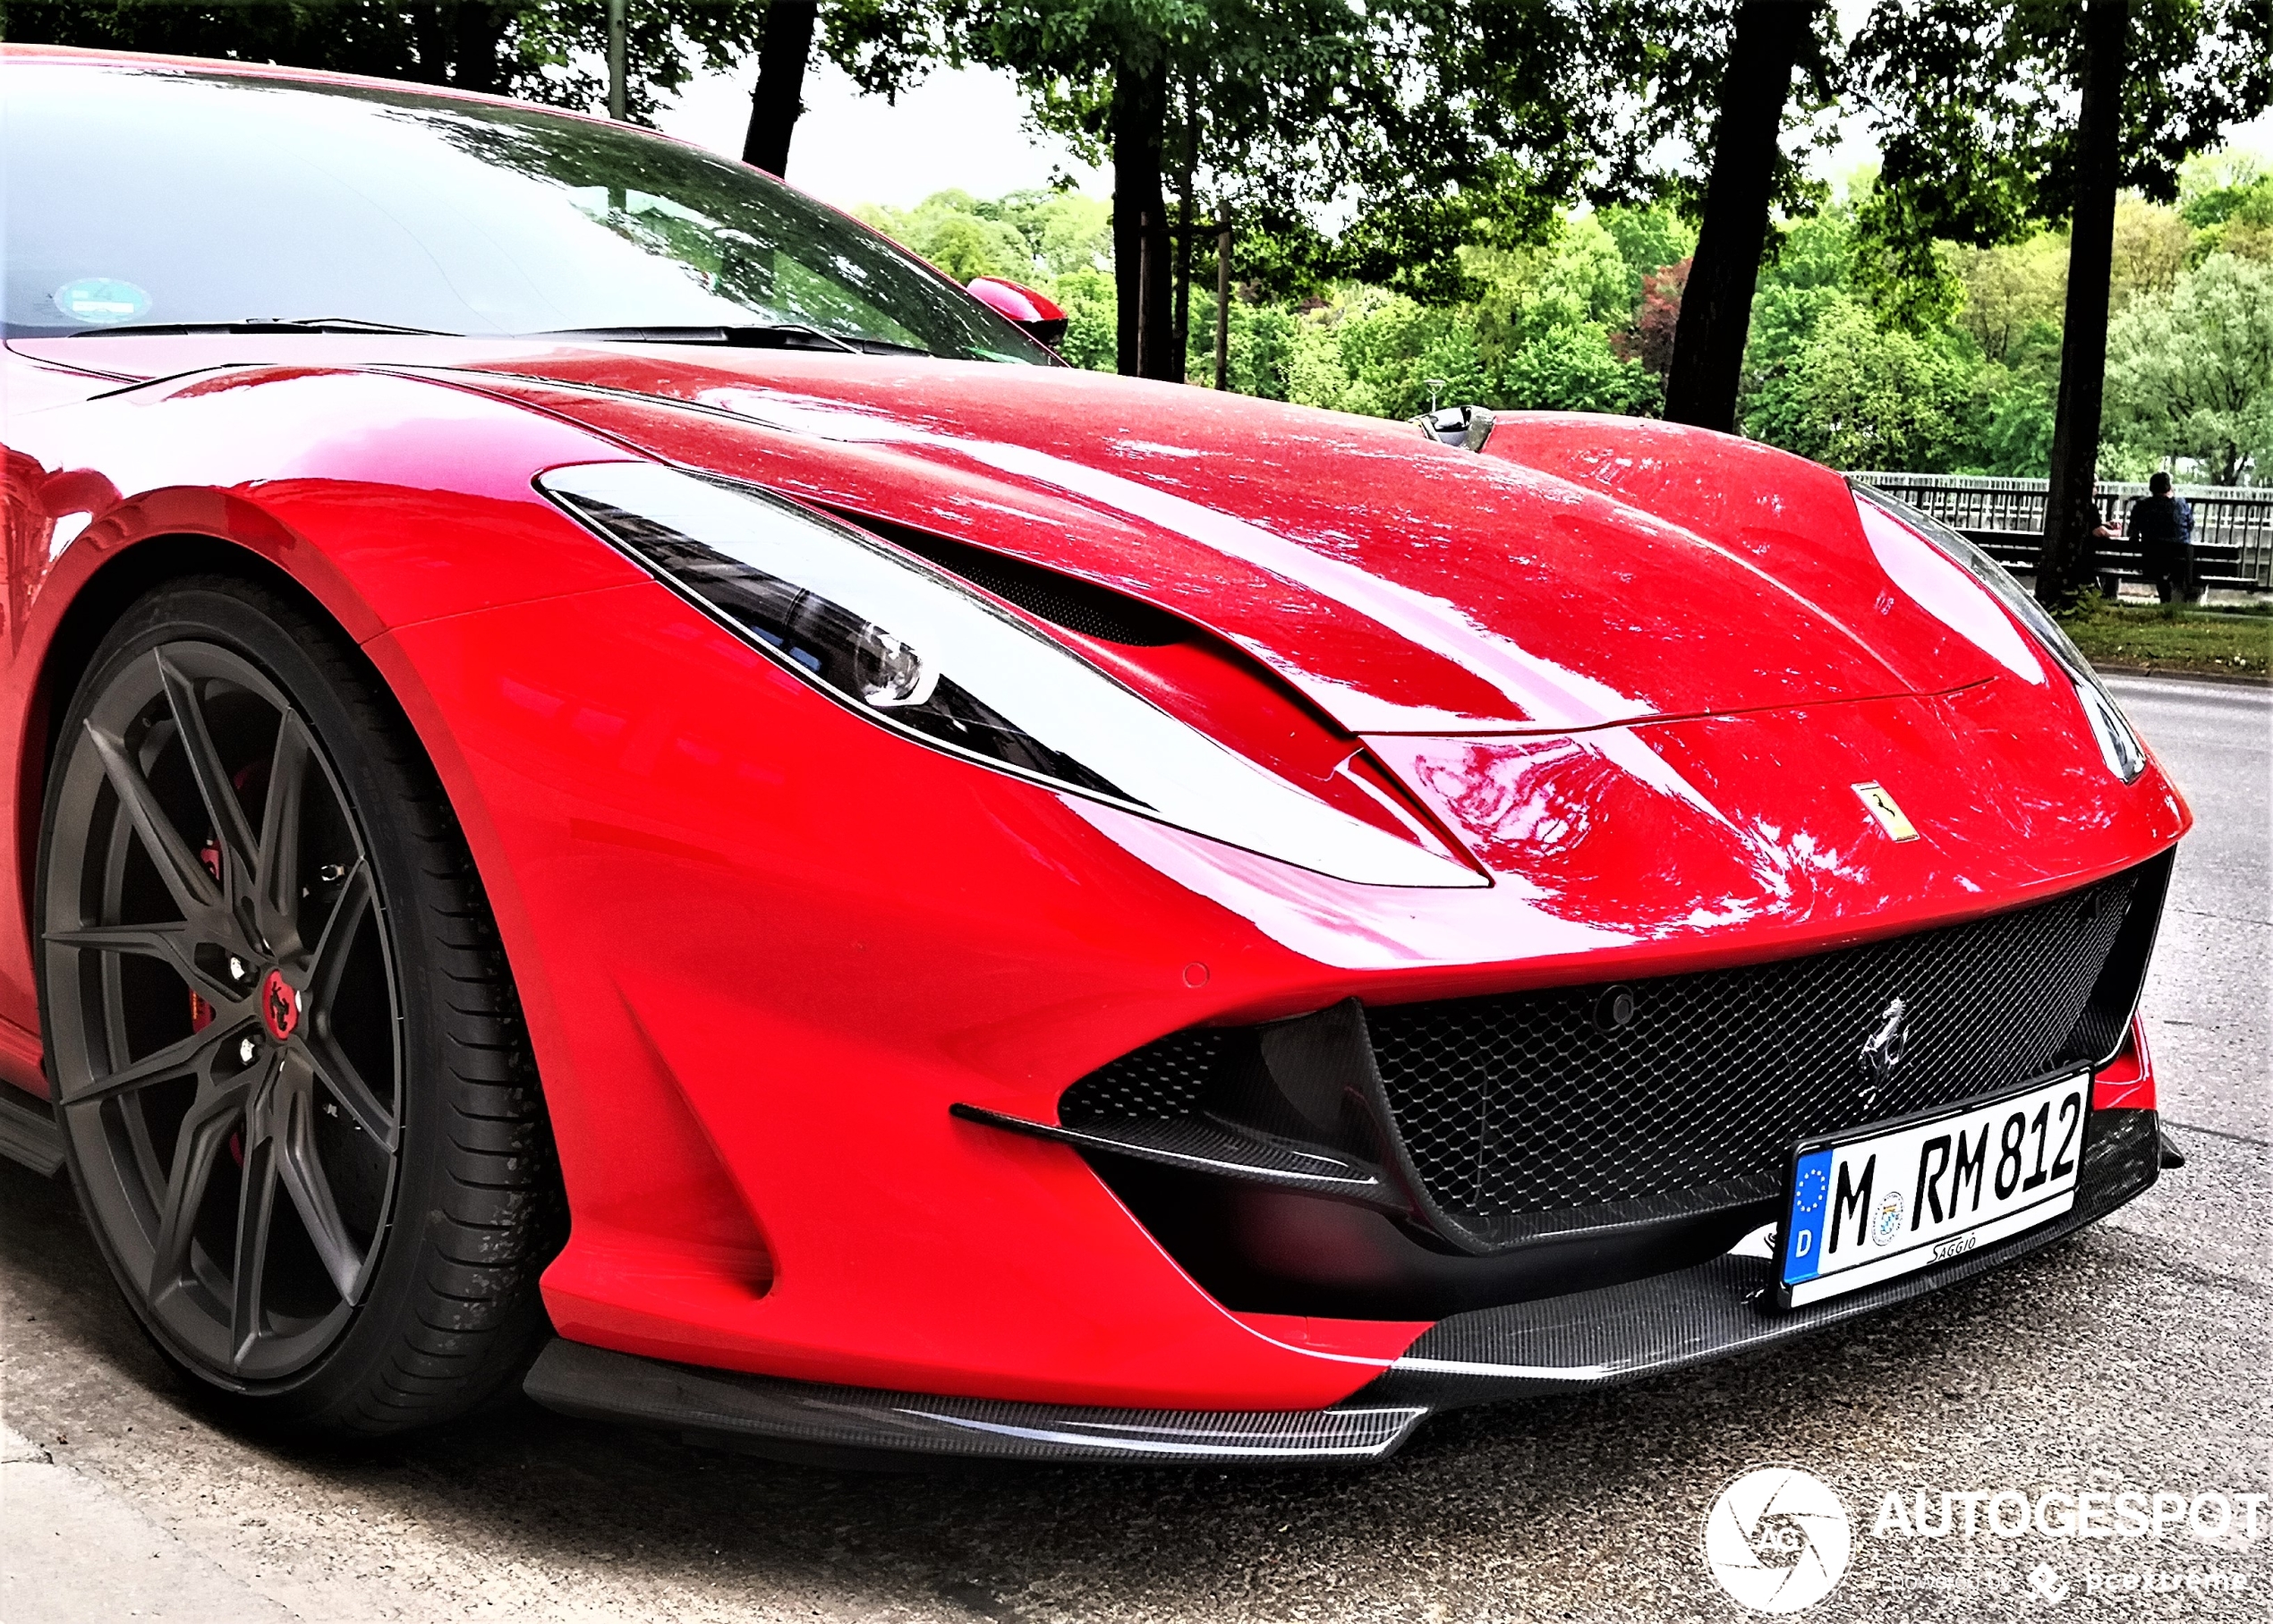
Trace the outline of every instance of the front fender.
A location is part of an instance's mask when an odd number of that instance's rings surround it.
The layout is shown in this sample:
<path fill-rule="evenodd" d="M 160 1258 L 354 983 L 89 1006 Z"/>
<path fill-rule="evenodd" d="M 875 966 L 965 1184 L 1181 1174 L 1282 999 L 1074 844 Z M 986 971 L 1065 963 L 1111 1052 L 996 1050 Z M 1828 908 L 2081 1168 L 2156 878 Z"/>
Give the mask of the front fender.
<path fill-rule="evenodd" d="M 0 822 L 0 871 L 21 877 L 13 902 L 0 916 L 0 1076 L 42 1094 L 29 906 L 49 725 L 111 616 L 147 582 L 178 565 L 157 550 L 199 538 L 206 567 L 233 548 L 281 573 L 311 596 L 360 645 L 420 621 L 645 580 L 639 569 L 562 515 L 532 489 L 532 477 L 549 466 L 631 456 L 615 442 L 528 408 L 436 382 L 354 370 L 260 367 L 212 370 L 9 416 L 5 425 L 7 725 L 0 729 L 0 781 L 17 786 L 18 816 Z M 396 689 L 455 799 L 451 746 L 430 704 Z M 481 861 L 486 818 L 461 801 L 459 812 Z M 501 914 L 512 906 L 508 877 L 483 861 Z"/>

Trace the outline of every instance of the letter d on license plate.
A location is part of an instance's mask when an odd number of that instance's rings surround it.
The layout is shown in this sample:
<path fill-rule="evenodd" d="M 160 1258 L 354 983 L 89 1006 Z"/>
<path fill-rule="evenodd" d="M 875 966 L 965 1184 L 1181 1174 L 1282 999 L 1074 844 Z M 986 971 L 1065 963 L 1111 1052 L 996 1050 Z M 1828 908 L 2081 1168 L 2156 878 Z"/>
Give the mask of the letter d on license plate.
<path fill-rule="evenodd" d="M 1780 1302 L 1797 1306 L 1931 1266 L 2043 1223 L 2067 1211 L 2074 1201 L 2090 1084 L 2089 1073 L 2081 1073 L 1982 1105 L 1896 1121 L 1803 1143 L 1795 1154 L 1781 1256 Z"/>

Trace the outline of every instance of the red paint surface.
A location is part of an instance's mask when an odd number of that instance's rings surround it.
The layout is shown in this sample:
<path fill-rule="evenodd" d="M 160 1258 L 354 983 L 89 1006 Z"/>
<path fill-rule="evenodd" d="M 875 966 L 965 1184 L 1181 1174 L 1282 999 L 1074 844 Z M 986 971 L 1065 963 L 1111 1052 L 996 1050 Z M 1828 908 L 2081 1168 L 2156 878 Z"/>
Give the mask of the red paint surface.
<path fill-rule="evenodd" d="M 2093 1110 L 2124 1109 L 2158 1109 L 2158 1095 L 2155 1074 L 2143 1022 L 2135 1018 L 2124 1050 L 2110 1063 L 2095 1073 L 2092 1102 Z"/>
<path fill-rule="evenodd" d="M 972 295 L 1012 321 L 1025 323 L 1065 320 L 1067 312 L 1052 300 L 1035 289 L 1004 277 L 988 276 L 975 278 L 966 285 Z"/>

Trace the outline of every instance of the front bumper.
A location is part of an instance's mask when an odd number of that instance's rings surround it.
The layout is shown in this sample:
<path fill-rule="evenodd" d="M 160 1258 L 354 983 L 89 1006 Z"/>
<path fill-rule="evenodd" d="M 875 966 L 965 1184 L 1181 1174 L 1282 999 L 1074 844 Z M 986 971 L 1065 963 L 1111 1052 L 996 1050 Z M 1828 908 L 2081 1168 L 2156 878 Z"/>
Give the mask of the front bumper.
<path fill-rule="evenodd" d="M 950 1458 L 1201 1465 L 1320 1463 L 1386 1458 L 1432 1414 L 1477 1404 L 1622 1383 L 1795 1338 L 1980 1274 L 2076 1232 L 2145 1191 L 2159 1176 L 2163 1144 L 2155 1110 L 2109 1109 L 2091 1113 L 2074 1206 L 2056 1220 L 1938 1266 L 1801 1309 L 1775 1313 L 1765 1306 L 1775 1267 L 1767 1257 L 1732 1252 L 1683 1270 L 1602 1288 L 1451 1316 L 1427 1331 L 1375 1381 L 1339 1405 L 1314 1410 L 1237 1412 L 1118 1409 L 941 1397 L 806 1383 L 689 1367 L 555 1339 L 531 1369 L 524 1388 L 537 1402 L 570 1416 L 624 1421 L 801 1461 L 890 1463 Z"/>
<path fill-rule="evenodd" d="M 822 699 L 651 582 L 404 625 L 370 645 L 433 749 L 490 890 L 538 1060 L 573 1217 L 568 1243 L 543 1277 L 545 1305 L 564 1338 L 633 1356 L 807 1383 L 1117 1410 L 1297 1413 L 1347 1405 L 1435 1322 L 1487 1305 L 1483 1293 L 1345 1308 L 1212 1294 L 1077 1152 L 949 1114 L 955 1105 L 1046 1125 L 1074 1081 L 1178 1031 L 1277 1023 L 1355 999 L 1368 1008 L 1762 964 L 1939 926 L 2057 896 L 2151 858 L 2183 833 L 2185 813 L 2156 774 L 2115 790 L 2094 748 L 2035 687 L 2000 679 L 1946 698 L 1892 698 L 1743 718 L 1667 719 L 1514 761 L 1506 817 L 1551 789 L 1555 817 L 1521 853 L 1505 820 L 1494 824 L 1494 885 L 1441 891 L 1348 885 L 913 746 Z M 1934 817 L 1931 838 L 1888 842 L 1847 786 L 1869 778 Z M 1496 1303 L 1598 1288 L 1616 1278 L 1590 1263 Z M 1664 1256 L 1664 1268 L 1709 1260 L 1764 1217 Z M 1514 746 L 1484 744 L 1474 818 L 1501 806 L 1490 773 Z"/>

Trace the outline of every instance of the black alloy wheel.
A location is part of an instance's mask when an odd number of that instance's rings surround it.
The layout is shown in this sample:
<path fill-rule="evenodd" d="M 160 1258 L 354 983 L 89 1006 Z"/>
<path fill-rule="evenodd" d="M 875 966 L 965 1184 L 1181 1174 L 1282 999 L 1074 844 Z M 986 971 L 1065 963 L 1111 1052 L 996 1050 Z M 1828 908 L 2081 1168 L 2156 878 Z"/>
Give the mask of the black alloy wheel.
<path fill-rule="evenodd" d="M 558 1229 L 549 1140 L 507 970 L 473 869 L 432 771 L 375 674 L 335 629 L 278 593 L 217 577 L 173 584 L 130 608 L 97 653 L 55 743 L 39 861 L 43 1021 L 51 1077 L 75 1187 L 109 1265 L 148 1331 L 175 1364 L 260 1418 L 366 1434 L 430 1423 L 476 1403 L 510 1373 L 543 1327 L 533 1284 Z"/>

